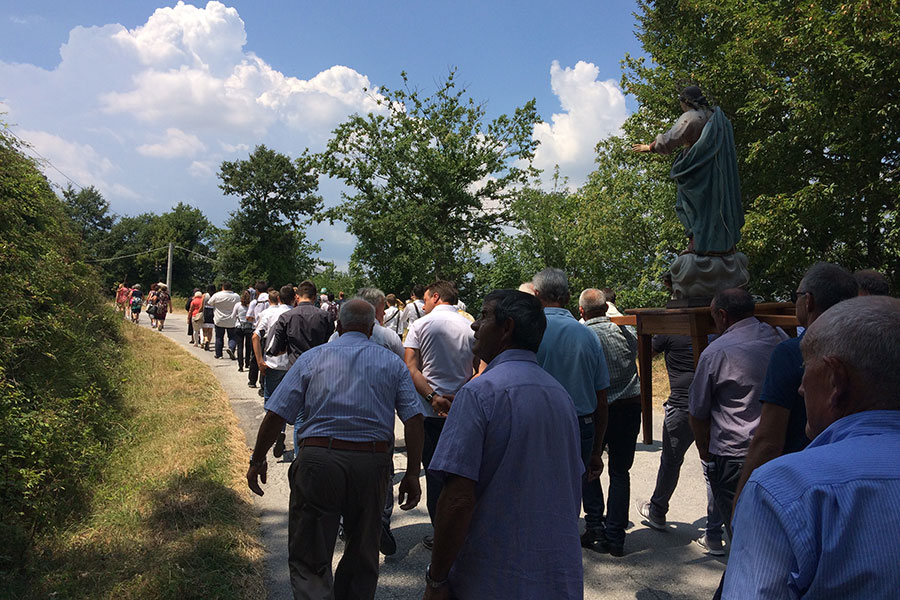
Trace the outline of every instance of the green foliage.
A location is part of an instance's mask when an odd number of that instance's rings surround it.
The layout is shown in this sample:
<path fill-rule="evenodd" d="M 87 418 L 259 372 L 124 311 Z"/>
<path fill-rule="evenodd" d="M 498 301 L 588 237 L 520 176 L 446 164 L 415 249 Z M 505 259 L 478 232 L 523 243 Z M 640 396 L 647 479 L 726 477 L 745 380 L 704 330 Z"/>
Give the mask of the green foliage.
<path fill-rule="evenodd" d="M 328 293 L 333 293 L 336 299 L 340 291 L 344 291 L 348 298 L 355 294 L 356 290 L 371 284 L 359 267 L 351 263 L 350 268 L 347 272 L 337 270 L 334 264 L 330 262 L 325 262 L 321 264 L 321 270 L 311 277 L 311 281 L 315 284 L 317 290 L 327 289 Z M 384 293 L 390 293 L 389 290 Z"/>
<path fill-rule="evenodd" d="M 516 109 L 512 117 L 504 115 L 486 123 L 484 106 L 475 103 L 457 83 L 454 70 L 430 97 L 410 88 L 404 72 L 404 90 L 379 89 L 377 99 L 384 112 L 353 116 L 335 130 L 321 161 L 325 172 L 346 182 L 356 192 L 345 196 L 345 202 L 323 214 L 325 219 L 344 221 L 358 241 L 352 258 L 376 284 L 387 292 L 407 292 L 415 283 L 426 283 L 438 278 L 454 280 L 464 293 L 473 271 L 477 268 L 482 247 L 498 235 L 517 186 L 523 185 L 534 171 L 529 167 L 537 144 L 532 138 L 533 124 L 539 120 L 533 100 Z"/>
<path fill-rule="evenodd" d="M 832 1 L 799 3 L 786 0 L 739 2 L 732 0 L 641 0 L 638 37 L 652 61 L 626 56 L 622 88 L 636 96 L 642 106 L 624 125 L 630 140 L 646 142 L 678 117 L 677 95 L 683 85 L 695 83 L 728 114 L 734 126 L 746 219 L 741 248 L 750 258 L 752 290 L 765 295 L 781 295 L 793 288 L 803 271 L 815 260 L 832 260 L 852 270 L 869 267 L 883 271 L 897 285 L 900 281 L 900 247 L 897 242 L 900 153 L 900 102 L 895 95 L 900 74 L 900 4 L 891 0 L 870 0 L 852 3 Z"/>
<path fill-rule="evenodd" d="M 277 286 L 297 282 L 308 277 L 317 263 L 313 256 L 320 248 L 307 240 L 303 230 L 309 219 L 319 208 L 321 200 L 315 193 L 318 186 L 318 177 L 313 158 L 305 153 L 293 161 L 287 156 L 259 144 L 247 160 L 227 161 L 222 163 L 218 176 L 222 182 L 219 187 L 227 194 L 240 197 L 240 209 L 232 212 L 218 243 L 220 268 L 224 275 L 234 281 L 249 282 L 262 278 Z"/>
<path fill-rule="evenodd" d="M 54 525 L 82 506 L 86 495 L 83 482 L 105 453 L 104 444 L 110 438 L 118 404 L 116 373 L 116 346 L 121 342 L 119 324 L 100 297 L 97 273 L 82 261 L 83 251 L 78 230 L 84 223 L 70 223 L 64 204 L 55 196 L 46 179 L 10 138 L 0 134 L 0 289 L 4 290 L 0 313 L 0 425 L 0 571 L 21 563 L 35 532 Z"/>
<path fill-rule="evenodd" d="M 87 252 L 92 253 L 91 259 L 101 256 L 96 253 L 105 246 L 104 241 L 114 223 L 114 218 L 109 212 L 109 204 L 95 187 L 91 186 L 77 191 L 70 185 L 63 192 L 63 198 L 67 214 L 78 230 Z"/>
<path fill-rule="evenodd" d="M 661 283 L 661 276 L 680 248 L 682 234 L 672 209 L 670 197 L 674 195 L 674 185 L 658 182 L 651 171 L 658 170 L 658 163 L 645 164 L 639 157 L 624 149 L 625 141 L 614 136 L 598 144 L 598 166 L 581 189 L 573 193 L 566 191 L 565 182 L 557 178 L 551 193 L 527 188 L 512 202 L 510 224 L 516 229 L 500 235 L 492 250 L 493 262 L 478 273 L 483 293 L 498 288 L 514 288 L 545 267 L 551 266 L 563 269 L 569 277 L 572 294 L 571 308 L 576 308 L 578 292 L 589 287 L 611 287 L 617 291 L 619 305 L 628 307 L 653 306 L 665 302 L 667 294 Z"/>
<path fill-rule="evenodd" d="M 195 287 L 208 283 L 212 283 L 215 275 L 215 264 L 202 256 L 215 256 L 213 244 L 218 235 L 218 231 L 200 210 L 179 202 L 171 211 L 158 215 L 146 213 L 131 217 L 124 217 L 115 222 L 108 233 L 99 244 L 104 250 L 104 257 L 125 256 L 146 250 L 158 248 L 156 252 L 97 264 L 103 269 L 106 290 L 114 290 L 117 282 L 143 283 L 145 291 L 150 283 L 166 280 L 167 248 L 170 241 L 181 248 L 175 250 L 172 278 L 173 293 L 186 295 Z"/>

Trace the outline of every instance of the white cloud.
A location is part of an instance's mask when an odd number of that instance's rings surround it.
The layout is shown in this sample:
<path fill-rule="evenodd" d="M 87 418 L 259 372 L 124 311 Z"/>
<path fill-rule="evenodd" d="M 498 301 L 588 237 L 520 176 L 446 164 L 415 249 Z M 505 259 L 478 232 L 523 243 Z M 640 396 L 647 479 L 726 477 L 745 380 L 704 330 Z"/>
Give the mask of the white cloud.
<path fill-rule="evenodd" d="M 598 81 L 599 69 L 594 64 L 580 61 L 572 68 L 561 68 L 557 61 L 553 61 L 550 70 L 551 89 L 558 98 L 563 112 L 553 114 L 549 122 L 537 124 L 534 129 L 533 138 L 541 142 L 535 155 L 534 166 L 544 170 L 545 179 L 551 175 L 555 165 L 559 164 L 561 174 L 569 177 L 572 184 L 581 185 L 592 168 L 595 155 L 595 146 L 601 139 L 620 132 L 621 126 L 627 116 L 624 95 L 615 80 Z"/>
<path fill-rule="evenodd" d="M 209 161 L 193 161 L 188 169 L 189 174 L 194 177 L 199 179 L 208 178 L 214 174 L 216 170 L 216 165 Z"/>
<path fill-rule="evenodd" d="M 144 156 L 162 158 L 193 157 L 207 148 L 196 135 L 186 133 L 176 128 L 169 128 L 157 143 L 140 145 L 136 149 L 138 153 Z"/>
<path fill-rule="evenodd" d="M 22 129 L 16 129 L 16 135 L 29 143 L 35 152 L 25 152 L 31 154 L 36 154 L 50 163 L 44 165 L 45 176 L 61 187 L 66 187 L 71 182 L 83 187 L 94 185 L 104 194 L 120 194 L 129 199 L 138 198 L 138 194 L 127 186 L 111 181 L 111 177 L 115 175 L 117 168 L 111 160 L 103 156 L 91 145 L 78 143 L 47 132 Z"/>
<path fill-rule="evenodd" d="M 140 210 L 165 211 L 171 207 L 173 198 L 189 198 L 215 222 L 221 224 L 235 205 L 234 198 L 224 198 L 216 184 L 214 175 L 222 161 L 245 157 L 258 143 L 295 156 L 306 147 L 319 151 L 335 127 L 349 115 L 377 109 L 377 94 L 367 76 L 341 64 L 307 74 L 285 74 L 245 48 L 247 35 L 238 11 L 216 0 L 199 7 L 182 3 L 154 10 L 142 25 L 129 29 L 119 24 L 73 28 L 60 48 L 60 64 L 49 70 L 25 63 L 0 62 L 0 111 L 8 112 L 2 120 L 23 129 L 17 131 L 79 185 L 97 185 L 118 214 L 132 214 Z M 66 180 L 48 168 L 47 175 L 64 186 Z"/>

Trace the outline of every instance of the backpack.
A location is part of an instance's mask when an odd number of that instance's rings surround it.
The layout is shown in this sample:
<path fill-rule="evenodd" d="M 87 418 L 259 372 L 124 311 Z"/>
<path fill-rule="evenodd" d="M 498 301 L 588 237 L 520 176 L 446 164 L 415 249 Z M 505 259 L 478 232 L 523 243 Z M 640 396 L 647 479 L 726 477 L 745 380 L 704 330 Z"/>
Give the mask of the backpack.
<path fill-rule="evenodd" d="M 143 299 L 142 296 L 132 296 L 130 303 L 131 309 L 134 311 L 139 311 L 141 308 Z"/>

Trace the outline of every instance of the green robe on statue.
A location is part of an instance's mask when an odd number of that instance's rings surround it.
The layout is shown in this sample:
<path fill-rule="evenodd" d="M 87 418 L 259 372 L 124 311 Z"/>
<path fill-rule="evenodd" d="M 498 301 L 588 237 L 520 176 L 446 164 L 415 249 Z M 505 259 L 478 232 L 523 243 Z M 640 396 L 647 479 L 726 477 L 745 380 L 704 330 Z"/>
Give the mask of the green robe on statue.
<path fill-rule="evenodd" d="M 732 125 L 720 108 L 716 107 L 711 118 L 704 128 L 698 141 L 677 156 L 669 175 L 677 184 L 676 214 L 686 230 L 687 235 L 693 238 L 693 249 L 697 254 L 730 252 L 739 241 L 744 219 L 740 195 L 740 185 Z"/>

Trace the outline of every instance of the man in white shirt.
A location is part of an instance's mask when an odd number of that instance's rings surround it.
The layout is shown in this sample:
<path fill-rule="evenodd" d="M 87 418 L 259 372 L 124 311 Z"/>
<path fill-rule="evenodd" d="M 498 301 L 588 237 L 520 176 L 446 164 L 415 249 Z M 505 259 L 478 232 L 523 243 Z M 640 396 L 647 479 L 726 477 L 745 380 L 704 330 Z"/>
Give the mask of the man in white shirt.
<path fill-rule="evenodd" d="M 270 300 L 269 299 L 268 284 L 263 281 L 258 281 L 255 286 L 257 294 L 255 299 L 251 300 L 248 308 L 246 320 L 255 328 L 257 319 L 262 312 L 269 307 Z M 259 371 L 256 358 L 251 357 L 248 378 L 248 387 L 256 389 L 259 376 Z"/>
<path fill-rule="evenodd" d="M 266 403 L 290 368 L 289 356 L 286 352 L 276 356 L 266 354 L 265 350 L 272 340 L 272 336 L 268 334 L 281 315 L 288 311 L 293 307 L 295 300 L 295 294 L 292 286 L 282 286 L 278 296 L 279 301 L 260 313 L 256 320 L 252 341 L 263 388 L 263 396 Z M 273 448 L 273 454 L 277 459 L 283 455 L 285 447 L 284 428 L 277 439 Z"/>
<path fill-rule="evenodd" d="M 400 321 L 398 330 L 398 334 L 402 337 L 408 334 L 411 324 L 426 314 L 423 297 L 426 291 L 423 285 L 414 285 L 411 295 L 411 301 L 405 306 L 403 311 L 400 316 Z"/>
<path fill-rule="evenodd" d="M 402 314 L 396 305 L 397 303 L 395 294 L 388 294 L 385 299 L 386 305 L 382 325 L 392 330 L 399 335 L 403 332 L 398 331 L 401 315 Z"/>
<path fill-rule="evenodd" d="M 240 303 L 240 296 L 232 290 L 232 284 L 228 281 L 224 281 L 220 291 L 212 295 L 207 302 L 207 306 L 214 307 L 215 345 L 215 359 L 221 359 L 226 331 L 228 336 L 228 354 L 231 359 L 235 360 L 236 339 L 234 330 L 237 319 L 233 309 Z"/>
<path fill-rule="evenodd" d="M 446 281 L 438 281 L 428 286 L 424 294 L 424 316 L 416 321 L 410 329 L 404 342 L 404 359 L 410 371 L 416 390 L 423 398 L 423 408 L 425 412 L 425 439 L 423 453 L 423 464 L 426 470 L 427 506 L 432 523 L 441 489 L 441 480 L 430 475 L 427 470 L 436 447 L 453 398 L 458 390 L 472 378 L 477 361 L 473 353 L 474 334 L 469 321 L 460 315 L 456 306 L 458 302 L 458 293 L 454 284 Z M 430 535 L 422 541 L 429 549 L 434 540 Z"/>

